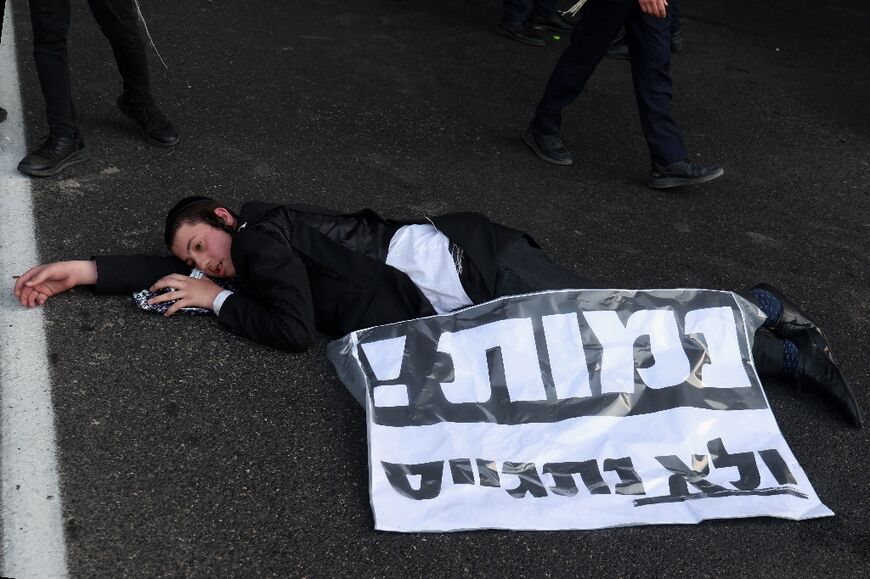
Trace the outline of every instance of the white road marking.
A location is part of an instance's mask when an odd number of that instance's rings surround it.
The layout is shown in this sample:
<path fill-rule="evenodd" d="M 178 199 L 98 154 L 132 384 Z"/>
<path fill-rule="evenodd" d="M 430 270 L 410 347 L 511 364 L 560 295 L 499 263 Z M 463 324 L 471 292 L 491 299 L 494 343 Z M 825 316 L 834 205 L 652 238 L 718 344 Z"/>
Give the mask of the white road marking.
<path fill-rule="evenodd" d="M 50 381 L 47 359 L 42 309 L 26 310 L 13 299 L 14 276 L 37 262 L 37 256 L 29 179 L 17 173 L 16 165 L 26 153 L 11 10 L 10 5 L 6 11 L 0 53 L 0 105 L 8 110 L 9 118 L 0 125 L 0 378 L 2 382 L 0 422 L 2 441 L 0 463 L 3 534 L 3 576 L 22 578 L 36 577 L 44 578 L 67 577 L 67 571 Z"/>

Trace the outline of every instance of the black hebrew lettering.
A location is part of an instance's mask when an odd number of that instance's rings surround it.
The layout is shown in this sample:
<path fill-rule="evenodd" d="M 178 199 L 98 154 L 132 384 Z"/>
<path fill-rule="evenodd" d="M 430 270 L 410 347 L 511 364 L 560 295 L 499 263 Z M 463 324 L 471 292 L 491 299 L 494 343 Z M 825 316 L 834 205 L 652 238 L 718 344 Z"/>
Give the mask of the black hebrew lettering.
<path fill-rule="evenodd" d="M 589 460 L 580 462 L 544 463 L 542 473 L 552 475 L 557 486 L 549 488 L 553 493 L 564 496 L 574 496 L 579 491 L 572 475 L 579 474 L 590 494 L 610 494 L 610 489 L 603 479 L 596 460 Z"/>
<path fill-rule="evenodd" d="M 779 452 L 775 449 L 759 450 L 759 454 L 766 465 L 777 482 L 782 485 L 787 484 L 798 484 Z"/>
<path fill-rule="evenodd" d="M 667 470 L 673 473 L 669 478 L 670 495 L 674 497 L 683 497 L 689 495 L 687 482 L 705 494 L 724 492 L 724 488 L 708 481 L 704 477 L 709 475 L 709 457 L 705 455 L 693 455 L 691 469 L 675 455 L 655 457 Z"/>
<path fill-rule="evenodd" d="M 480 483 L 480 486 L 487 487 L 500 487 L 500 480 L 499 473 L 495 466 L 495 461 L 476 459 Z"/>
<path fill-rule="evenodd" d="M 474 484 L 474 475 L 471 460 L 466 458 L 460 459 L 450 459 L 449 464 L 451 473 L 454 484 Z"/>
<path fill-rule="evenodd" d="M 645 491 L 641 480 L 634 468 L 632 461 L 630 457 L 625 457 L 618 459 L 605 459 L 603 466 L 605 471 L 615 471 L 619 477 L 621 482 L 617 484 L 614 490 L 616 494 L 629 495 L 644 495 Z"/>
<path fill-rule="evenodd" d="M 753 452 L 748 452 L 729 454 L 725 448 L 721 438 L 708 441 L 708 450 L 712 459 L 713 465 L 717 468 L 736 467 L 740 478 L 735 481 L 729 481 L 733 486 L 741 490 L 748 490 L 758 488 L 760 481 L 760 476 L 754 454 Z"/>
<path fill-rule="evenodd" d="M 669 479 L 669 495 L 637 499 L 633 501 L 635 506 L 641 506 L 700 499 L 719 498 L 744 495 L 771 496 L 776 495 L 789 495 L 803 499 L 809 499 L 808 495 L 800 490 L 784 486 L 760 488 L 760 475 L 753 452 L 730 454 L 725 450 L 722 440 L 719 438 L 708 441 L 709 455 L 693 455 L 692 468 L 687 467 L 677 456 L 661 456 L 655 458 L 672 473 Z M 780 454 L 775 448 L 757 451 L 779 485 L 797 485 L 796 480 Z M 727 489 L 707 481 L 704 477 L 709 474 L 708 458 L 712 458 L 713 465 L 717 468 L 737 467 L 740 478 L 730 483 L 738 490 Z M 688 493 L 688 483 L 700 490 L 700 493 Z"/>
<path fill-rule="evenodd" d="M 437 497 L 441 491 L 444 461 L 438 461 L 411 465 L 390 463 L 381 461 L 388 481 L 397 492 L 408 498 L 416 500 L 425 500 Z M 420 481 L 419 489 L 412 488 L 408 476 L 420 476 Z"/>
<path fill-rule="evenodd" d="M 537 498 L 546 497 L 548 493 L 538 474 L 536 466 L 532 463 L 526 463 L 504 462 L 501 473 L 515 475 L 519 478 L 519 485 L 512 489 L 504 489 L 514 498 L 522 498 L 528 493 Z"/>

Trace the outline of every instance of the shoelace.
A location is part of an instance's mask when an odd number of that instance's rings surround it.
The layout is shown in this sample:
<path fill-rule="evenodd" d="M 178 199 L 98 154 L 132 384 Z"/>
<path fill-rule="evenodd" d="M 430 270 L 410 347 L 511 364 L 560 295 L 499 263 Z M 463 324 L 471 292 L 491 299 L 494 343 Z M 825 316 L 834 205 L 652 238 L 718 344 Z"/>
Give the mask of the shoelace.
<path fill-rule="evenodd" d="M 585 4 L 588 0 L 579 0 L 575 4 L 566 10 L 559 13 L 564 16 L 575 16 L 579 11 Z"/>

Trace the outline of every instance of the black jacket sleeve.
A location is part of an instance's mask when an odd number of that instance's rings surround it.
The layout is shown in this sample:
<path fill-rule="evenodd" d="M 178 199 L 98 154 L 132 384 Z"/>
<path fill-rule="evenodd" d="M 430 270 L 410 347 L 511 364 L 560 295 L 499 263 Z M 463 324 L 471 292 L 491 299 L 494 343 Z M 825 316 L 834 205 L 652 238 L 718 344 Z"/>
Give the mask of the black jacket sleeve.
<path fill-rule="evenodd" d="M 97 282 L 94 288 L 95 293 L 120 295 L 128 294 L 148 288 L 162 277 L 174 273 L 188 275 L 192 269 L 181 260 L 173 256 L 129 255 L 131 256 L 98 256 L 92 258 L 97 267 Z"/>
<path fill-rule="evenodd" d="M 227 299 L 222 306 L 218 318 L 221 323 L 249 338 L 266 345 L 288 351 L 298 352 L 306 350 L 312 342 L 315 330 L 313 305 L 307 271 L 299 256 L 289 246 L 274 238 L 258 231 L 248 230 L 237 233 L 232 246 L 232 257 L 237 276 L 236 280 L 239 290 Z"/>

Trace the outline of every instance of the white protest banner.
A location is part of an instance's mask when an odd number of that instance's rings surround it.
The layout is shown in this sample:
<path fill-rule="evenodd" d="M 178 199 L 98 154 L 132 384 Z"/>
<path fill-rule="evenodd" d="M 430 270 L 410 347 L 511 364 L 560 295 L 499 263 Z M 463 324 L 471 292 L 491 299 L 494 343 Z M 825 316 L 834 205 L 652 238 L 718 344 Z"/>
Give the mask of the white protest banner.
<path fill-rule="evenodd" d="M 706 290 L 564 290 L 504 298 L 448 314 L 360 330 L 330 344 L 329 354 L 344 384 L 367 408 L 371 500 L 377 529 L 393 531 L 443 531 L 492 528 L 537 530 L 582 529 L 644 524 L 693 523 L 706 519 L 770 516 L 794 519 L 830 516 L 779 431 L 754 368 L 751 352 L 754 334 L 764 317 L 752 304 L 730 292 Z"/>

